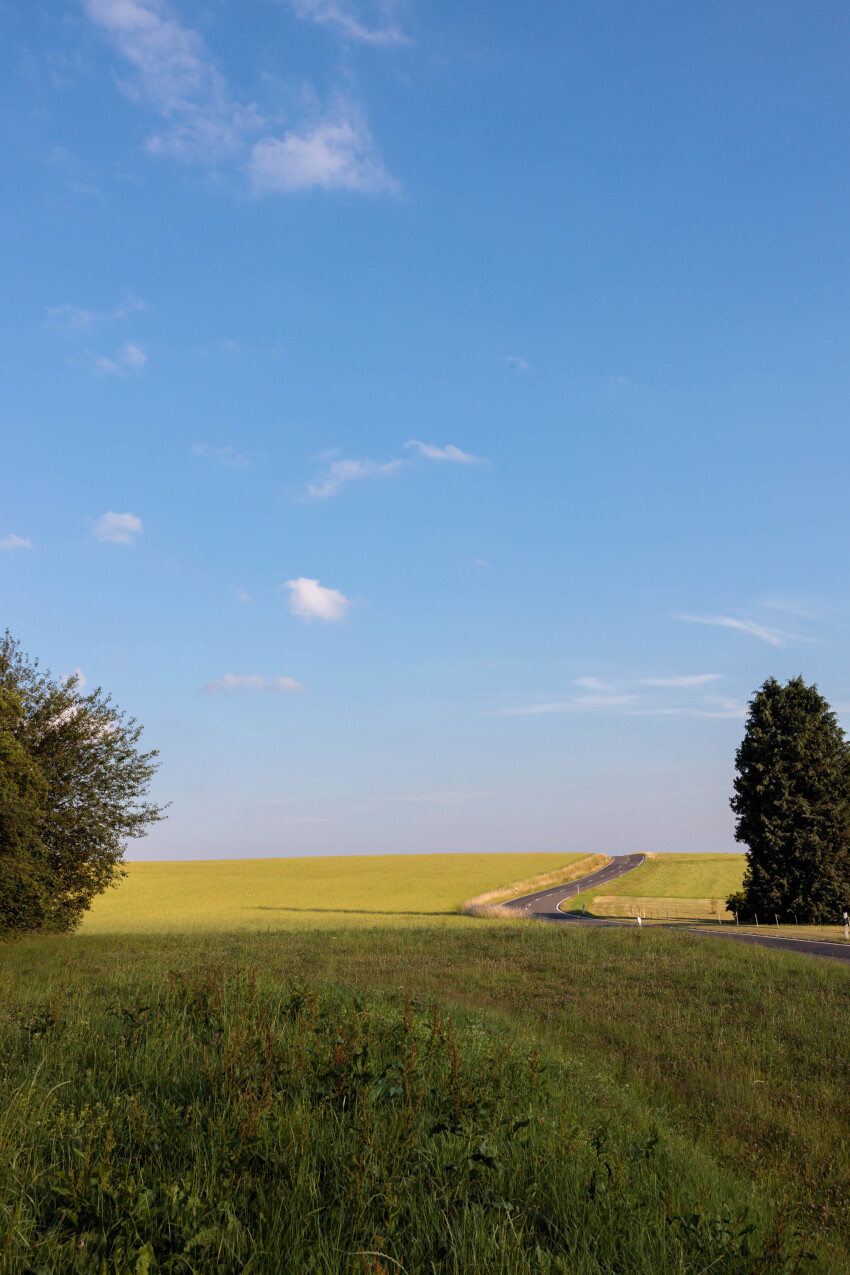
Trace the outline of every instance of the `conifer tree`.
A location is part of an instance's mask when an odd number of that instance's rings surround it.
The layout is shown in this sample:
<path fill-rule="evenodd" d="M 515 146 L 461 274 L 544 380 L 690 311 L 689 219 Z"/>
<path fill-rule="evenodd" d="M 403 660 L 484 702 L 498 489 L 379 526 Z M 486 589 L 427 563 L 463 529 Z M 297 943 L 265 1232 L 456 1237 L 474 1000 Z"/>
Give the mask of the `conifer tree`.
<path fill-rule="evenodd" d="M 808 686 L 800 675 L 783 684 L 769 677 L 750 701 L 744 738 L 736 754 L 735 794 L 730 803 L 737 817 L 735 837 L 747 846 L 747 864 L 742 895 L 729 899 L 729 904 L 750 919 L 754 914 L 772 922 L 775 915 L 782 921 L 817 921 L 822 918 L 836 921 L 850 902 L 850 747 L 832 709 L 814 685 Z"/>

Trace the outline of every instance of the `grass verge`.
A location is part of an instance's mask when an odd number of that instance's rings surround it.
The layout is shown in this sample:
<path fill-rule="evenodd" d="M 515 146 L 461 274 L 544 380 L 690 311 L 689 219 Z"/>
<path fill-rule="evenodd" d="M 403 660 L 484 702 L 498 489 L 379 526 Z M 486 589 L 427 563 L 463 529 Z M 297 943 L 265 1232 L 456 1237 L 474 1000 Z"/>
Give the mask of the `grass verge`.
<path fill-rule="evenodd" d="M 39 1132 L 40 1102 L 56 1084 L 52 1103 L 94 1104 L 111 1092 L 105 1080 L 123 1055 L 116 1039 L 127 1016 L 153 1006 L 156 1027 L 139 1059 L 151 1073 L 116 1071 L 115 1094 L 127 1103 L 146 1084 L 143 1106 L 153 1114 L 190 1075 L 225 1063 L 195 1031 L 162 991 L 171 970 L 181 986 L 198 986 L 211 969 L 228 979 L 254 965 L 262 995 L 273 1006 L 283 1004 L 291 978 L 297 985 L 367 987 L 378 999 L 375 1013 L 397 1013 L 407 997 L 424 1008 L 434 1001 L 462 1006 L 457 1023 L 476 1023 L 483 1040 L 516 1040 L 527 1056 L 537 1048 L 558 1095 L 576 1115 L 586 1175 L 572 1191 L 570 1210 L 587 1191 L 600 1111 L 610 1113 L 616 1152 L 602 1176 L 626 1174 L 636 1219 L 653 1216 L 654 1245 L 664 1229 L 650 1207 L 691 1163 L 698 1166 L 707 1206 L 694 1212 L 696 1230 L 751 1209 L 762 1248 L 775 1221 L 788 1243 L 795 1234 L 818 1254 L 815 1270 L 844 1272 L 850 1264 L 850 1157 L 846 1137 L 850 1065 L 850 982 L 843 966 L 745 945 L 717 944 L 685 932 L 593 929 L 466 920 L 462 926 L 330 928 L 323 932 L 287 930 L 274 933 L 75 937 L 29 940 L 0 949 L 2 1112 L 19 1111 L 29 1086 L 40 1098 L 10 1125 L 4 1113 L 0 1160 L 7 1182 L 11 1165 L 33 1183 L 51 1178 L 48 1149 L 61 1143 Z M 660 1129 L 671 1177 L 656 1177 L 657 1191 L 641 1196 L 622 1148 L 640 1142 L 622 1131 Z M 522 1190 L 546 1192 L 550 1170 L 561 1191 L 569 1166 L 551 1167 L 543 1142 L 525 1164 Z M 691 1269 L 636 1260 L 631 1238 L 621 1232 L 622 1264 L 605 1250 L 609 1270 Z M 482 1270 L 525 1269 L 521 1262 L 537 1261 L 536 1249 L 511 1250 L 518 1265 L 479 1264 Z M 261 1065 L 233 1054 L 234 1075 L 246 1084 Z M 436 1270 L 475 1269 L 466 1249 Z M 543 1270 L 565 1252 L 541 1243 Z M 218 1097 L 209 1109 L 220 1113 L 220 1148 L 229 1127 Z M 463 1048 L 470 1070 L 484 1075 L 482 1057 Z M 203 1169 L 209 1132 L 192 1145 Z M 575 1094 L 597 1094 L 592 1119 Z M 668 1211 L 690 1208 L 688 1188 Z M 519 1184 L 497 1198 L 515 1206 Z M 103 1051 L 86 1089 L 95 1046 Z M 553 1107 L 544 1104 L 539 1114 L 550 1127 Z M 174 1162 L 172 1187 L 187 1176 Z M 65 1168 L 73 1162 L 69 1143 L 62 1143 Z M 15 1217 L 4 1204 L 7 1232 Z"/>
<path fill-rule="evenodd" d="M 694 1148 L 604 1071 L 593 1072 L 491 1017 L 447 1012 L 408 993 L 359 995 L 351 991 L 257 977 L 257 971 L 210 966 L 158 975 L 137 968 L 133 976 L 65 987 L 63 998 L 6 1004 L 0 1028 L 3 1063 L 0 1113 L 0 1272 L 56 1272 L 317 1272 L 386 1275 L 390 1272 L 576 1272 L 585 1275 L 668 1272 L 750 1275 L 797 1271 L 805 1262 L 808 1243 L 756 1187 Z"/>

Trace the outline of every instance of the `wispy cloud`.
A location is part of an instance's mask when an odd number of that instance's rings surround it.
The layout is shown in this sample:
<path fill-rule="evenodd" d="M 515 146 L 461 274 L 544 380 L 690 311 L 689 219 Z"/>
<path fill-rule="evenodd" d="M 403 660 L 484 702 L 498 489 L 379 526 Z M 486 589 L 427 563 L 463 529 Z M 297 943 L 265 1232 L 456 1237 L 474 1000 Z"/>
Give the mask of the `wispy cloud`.
<path fill-rule="evenodd" d="M 110 511 L 102 515 L 93 528 L 92 534 L 96 540 L 105 543 L 115 543 L 127 545 L 134 543 L 134 538 L 143 532 L 142 521 L 135 515 L 131 513 L 118 513 Z"/>
<path fill-rule="evenodd" d="M 137 343 L 127 341 L 123 344 L 119 352 L 118 357 L 123 367 L 133 370 L 139 370 L 145 366 L 147 362 L 147 355 L 144 347 Z"/>
<path fill-rule="evenodd" d="M 239 153 L 247 133 L 260 127 L 263 122 L 254 104 L 244 106 L 232 100 L 227 84 L 214 62 L 200 34 L 182 25 L 159 0 L 83 0 L 86 12 L 112 46 L 133 68 L 133 77 L 120 85 L 129 98 L 149 105 L 168 122 L 165 130 L 148 137 L 147 148 L 152 153 L 169 154 L 185 159 L 215 159 Z"/>
<path fill-rule="evenodd" d="M 63 685 L 67 685 L 73 681 L 74 687 L 77 691 L 82 691 L 87 684 L 87 680 L 81 668 L 77 665 L 73 673 L 64 675 L 61 679 Z"/>
<path fill-rule="evenodd" d="M 779 630 L 766 627 L 748 619 L 741 619 L 725 616 L 703 616 L 683 615 L 676 618 L 685 622 L 727 628 L 739 631 L 754 637 L 776 647 L 781 647 L 786 645 L 789 638 L 795 636 Z"/>
<path fill-rule="evenodd" d="M 446 461 L 465 464 L 481 464 L 486 462 L 481 458 L 465 452 L 451 444 L 441 447 L 415 440 L 409 440 L 404 446 L 408 448 L 417 449 L 421 455 L 435 461 Z"/>
<path fill-rule="evenodd" d="M 316 188 L 351 191 L 368 194 L 398 192 L 398 182 L 388 173 L 376 151 L 370 130 L 358 110 L 343 99 L 339 99 L 329 114 L 302 128 L 286 132 L 282 138 L 268 137 L 255 143 L 247 169 L 257 192 L 291 193 Z"/>
<path fill-rule="evenodd" d="M 239 675 L 227 674 L 222 677 L 207 684 L 202 688 L 206 692 L 211 693 L 224 692 L 228 693 L 242 691 L 258 691 L 283 693 L 300 691 L 304 689 L 302 685 L 288 676 Z"/>
<path fill-rule="evenodd" d="M 9 551 L 17 549 L 33 549 L 32 541 L 28 538 L 22 537 L 12 533 L 0 538 L 0 551 Z"/>
<path fill-rule="evenodd" d="M 247 457 L 237 452 L 230 446 L 215 447 L 204 443 L 195 443 L 191 449 L 191 455 L 205 458 L 220 466 L 231 469 L 239 469 L 247 467 L 252 463 Z"/>
<path fill-rule="evenodd" d="M 142 312 L 145 308 L 145 302 L 127 291 L 118 306 L 107 311 L 96 311 L 66 303 L 54 306 L 45 307 L 45 317 L 49 324 L 75 332 L 90 331 L 99 322 L 120 320 L 130 314 Z"/>
<path fill-rule="evenodd" d="M 89 351 L 84 351 L 69 358 L 69 364 L 88 366 L 97 376 L 122 376 L 141 371 L 147 364 L 147 353 L 142 345 L 132 342 L 125 342 L 116 352 L 112 358 Z"/>
<path fill-rule="evenodd" d="M 307 499 L 314 500 L 326 499 L 334 495 L 345 485 L 370 477 L 389 477 L 397 474 L 403 463 L 398 459 L 383 463 L 362 459 L 336 459 L 331 461 L 325 473 L 316 481 L 308 484 L 308 492 Z"/>
<path fill-rule="evenodd" d="M 373 193 L 397 191 L 398 183 L 390 176 L 377 153 L 368 126 L 355 106 L 339 94 L 326 111 L 299 127 L 290 128 L 280 137 L 271 132 L 270 123 L 253 103 L 237 102 L 200 33 L 182 24 L 162 0 L 82 0 L 87 14 L 110 44 L 132 69 L 132 76 L 120 84 L 128 97 L 150 108 L 164 120 L 164 127 L 147 138 L 146 147 L 150 154 L 167 155 L 184 161 L 214 163 L 228 159 L 245 168 L 256 193 L 302 191 L 315 188 Z M 391 26 L 371 29 L 359 23 L 347 7 L 332 0 L 299 0 L 305 17 L 346 30 L 351 37 L 389 43 Z"/>
<path fill-rule="evenodd" d="M 710 696 L 706 698 L 706 702 L 717 707 L 709 709 L 700 710 L 700 716 L 719 718 L 741 719 L 746 716 L 747 704 L 737 699 L 726 697 Z"/>
<path fill-rule="evenodd" d="M 522 357 L 512 355 L 505 357 L 505 362 L 510 370 L 517 372 L 527 372 L 533 370 L 533 365 Z"/>
<path fill-rule="evenodd" d="M 240 604 L 250 604 L 253 600 L 253 596 L 245 590 L 238 586 L 229 586 L 232 588 L 236 598 Z"/>
<path fill-rule="evenodd" d="M 719 679 L 721 675 L 714 673 L 708 674 L 686 675 L 666 677 L 651 677 L 641 679 L 641 684 L 646 686 L 666 688 L 686 688 L 700 686 Z"/>
<path fill-rule="evenodd" d="M 344 621 L 353 602 L 338 590 L 320 585 L 317 579 L 300 577 L 286 582 L 284 586 L 290 593 L 290 610 L 293 615 L 307 621 L 317 618 L 330 623 Z"/>
<path fill-rule="evenodd" d="M 579 712 L 614 712 L 619 715 L 633 716 L 739 717 L 743 711 L 739 700 L 713 695 L 703 695 L 695 700 L 691 697 L 674 696 L 672 705 L 668 695 L 662 697 L 652 692 L 669 691 L 695 691 L 717 680 L 720 674 L 696 674 L 659 677 L 625 679 L 624 684 L 617 686 L 591 675 L 576 679 L 574 683 L 586 692 L 500 710 L 502 715 L 534 715 Z"/>
<path fill-rule="evenodd" d="M 379 4 L 376 24 L 367 26 L 357 15 L 352 5 L 333 0 L 291 0 L 292 7 L 297 16 L 335 29 L 345 38 L 376 45 L 392 45 L 405 42 L 406 38 L 393 19 L 394 5 L 387 3 Z"/>
<path fill-rule="evenodd" d="M 68 328 L 73 331 L 87 331 L 91 329 L 99 316 L 96 312 L 66 303 L 45 308 L 45 315 L 48 322 L 56 326 Z"/>
<path fill-rule="evenodd" d="M 620 708 L 633 702 L 636 696 L 629 694 L 602 694 L 596 695 L 588 694 L 564 700 L 527 705 L 501 710 L 501 715 L 533 715 L 613 708 Z"/>

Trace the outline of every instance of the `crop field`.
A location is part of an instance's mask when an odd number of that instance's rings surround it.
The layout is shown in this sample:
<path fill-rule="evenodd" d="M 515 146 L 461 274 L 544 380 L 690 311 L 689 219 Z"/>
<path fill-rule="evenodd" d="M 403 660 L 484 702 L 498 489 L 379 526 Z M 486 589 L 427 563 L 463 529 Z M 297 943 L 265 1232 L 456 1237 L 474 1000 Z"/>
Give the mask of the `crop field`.
<path fill-rule="evenodd" d="M 728 854 L 683 854 L 656 854 L 638 868 L 621 879 L 603 887 L 604 893 L 587 892 L 570 900 L 565 910 L 581 913 L 583 904 L 587 913 L 594 916 L 632 920 L 639 916 L 650 925 L 713 924 L 736 925 L 734 915 L 726 910 L 725 899 L 730 893 L 740 888 L 746 863 L 745 856 Z M 843 925 L 830 922 L 841 918 L 825 918 L 826 923 L 813 925 L 775 924 L 772 918 L 761 918 L 761 926 L 742 923 L 736 927 L 743 933 L 782 937 L 815 939 L 819 941 L 845 942 Z"/>
<path fill-rule="evenodd" d="M 115 888 L 98 897 L 83 924 L 83 933 L 146 933 L 165 930 L 197 930 L 230 931 L 314 927 L 343 923 L 351 925 L 400 924 L 469 924 L 459 913 L 466 898 L 580 863 L 586 857 L 580 854 L 478 854 L 430 854 L 128 863 L 126 878 Z"/>
<path fill-rule="evenodd" d="M 746 862 L 744 855 L 724 854 L 681 854 L 656 854 L 638 868 L 617 881 L 605 885 L 599 896 L 594 893 L 582 894 L 570 902 L 569 911 L 580 911 L 583 904 L 589 913 L 596 915 L 634 917 L 639 909 L 646 912 L 671 911 L 670 920 L 674 920 L 676 911 L 689 918 L 716 918 L 718 903 L 723 917 L 730 918 L 725 909 L 726 896 L 741 886 Z"/>

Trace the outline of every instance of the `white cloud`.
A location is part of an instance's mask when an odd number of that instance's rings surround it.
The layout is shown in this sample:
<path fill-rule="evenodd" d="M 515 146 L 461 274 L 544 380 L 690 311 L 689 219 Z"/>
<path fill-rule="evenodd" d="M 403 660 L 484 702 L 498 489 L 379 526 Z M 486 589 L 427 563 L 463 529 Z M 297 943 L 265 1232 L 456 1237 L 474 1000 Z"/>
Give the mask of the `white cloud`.
<path fill-rule="evenodd" d="M 207 684 L 203 687 L 204 691 L 211 693 L 220 692 L 233 692 L 243 690 L 257 690 L 267 692 L 291 692 L 303 690 L 303 686 L 292 678 L 284 676 L 242 675 L 227 674 L 221 678 Z"/>
<path fill-rule="evenodd" d="M 245 456 L 238 453 L 230 446 L 216 447 L 203 443 L 195 443 L 191 450 L 191 455 L 208 459 L 219 465 L 232 469 L 245 468 L 251 464 L 250 460 Z"/>
<path fill-rule="evenodd" d="M 641 684 L 647 686 L 673 688 L 685 688 L 699 686 L 719 679 L 720 674 L 702 674 L 698 675 L 686 675 L 661 678 L 641 678 Z"/>
<path fill-rule="evenodd" d="M 134 537 L 142 532 L 142 523 L 138 517 L 130 513 L 116 513 L 111 511 L 102 515 L 93 528 L 93 535 L 98 541 L 125 544 L 134 543 Z"/>
<path fill-rule="evenodd" d="M 324 499 L 334 495 L 346 484 L 370 477 L 388 477 L 396 474 L 403 464 L 402 460 L 394 460 L 384 463 L 380 463 L 362 459 L 357 460 L 340 459 L 331 461 L 326 472 L 319 480 L 308 484 L 308 499 Z"/>
<path fill-rule="evenodd" d="M 10 534 L 0 539 L 0 551 L 5 551 L 17 549 L 29 549 L 34 548 L 30 539 L 13 534 Z"/>
<path fill-rule="evenodd" d="M 107 311 L 94 311 L 67 303 L 45 308 L 46 319 L 53 325 L 66 328 L 72 331 L 90 331 L 96 323 L 109 320 L 118 320 L 132 313 L 138 313 L 145 309 L 144 301 L 125 290 L 121 302 L 115 309 Z"/>
<path fill-rule="evenodd" d="M 163 130 L 147 138 L 147 151 L 188 161 L 214 163 L 225 158 L 246 166 L 256 193 L 300 191 L 318 187 L 372 193 L 397 191 L 399 185 L 387 172 L 375 150 L 368 127 L 353 105 L 339 96 L 325 116 L 305 126 L 291 129 L 281 137 L 271 135 L 252 141 L 270 125 L 253 103 L 238 103 L 199 33 L 181 24 L 163 0 L 82 0 L 86 12 L 110 44 L 133 67 L 133 78 L 120 84 L 127 96 L 153 109 L 166 122 Z M 297 0 L 302 15 L 346 29 L 352 37 L 390 43 L 391 25 L 370 29 L 357 22 L 346 6 L 333 0 Z"/>
<path fill-rule="evenodd" d="M 482 458 L 464 452 L 455 446 L 448 444 L 442 448 L 416 440 L 409 440 L 404 447 L 418 449 L 419 453 L 429 459 L 437 461 L 448 461 L 466 464 L 478 464 L 485 463 Z"/>
<path fill-rule="evenodd" d="M 512 371 L 525 372 L 533 370 L 533 364 L 518 356 L 507 356 L 505 360 L 506 364 Z"/>
<path fill-rule="evenodd" d="M 696 616 L 684 615 L 677 618 L 685 622 L 735 629 L 748 634 L 776 647 L 786 646 L 787 639 L 792 636 L 779 630 L 770 629 L 746 619 L 740 619 L 724 616 Z"/>
<path fill-rule="evenodd" d="M 319 580 L 301 577 L 286 582 L 284 587 L 290 591 L 290 610 L 292 614 L 308 621 L 316 618 L 329 622 L 338 622 L 344 620 L 353 600 L 346 598 L 340 591 L 319 585 Z"/>
<path fill-rule="evenodd" d="M 388 174 L 375 150 L 370 132 L 364 120 L 350 104 L 339 101 L 330 115 L 299 131 L 289 131 L 281 138 L 269 137 L 256 142 L 252 150 L 248 169 L 256 191 L 287 193 L 315 188 L 346 190 L 370 194 L 398 191 L 398 183 Z"/>
<path fill-rule="evenodd" d="M 231 99 L 225 79 L 218 70 L 200 34 L 180 24 L 161 0 L 83 0 L 87 14 L 115 49 L 134 68 L 134 80 L 122 83 L 123 91 L 134 100 L 147 103 L 168 121 L 164 132 L 149 137 L 146 147 L 155 154 L 169 154 L 186 159 L 214 159 L 238 153 L 246 133 L 263 125 L 255 105 L 242 106 Z"/>
<path fill-rule="evenodd" d="M 745 717 L 747 712 L 747 705 L 741 701 L 729 698 L 714 696 L 706 697 L 706 702 L 718 705 L 716 709 L 701 711 L 698 715 L 706 717 L 741 719 Z"/>
<path fill-rule="evenodd" d="M 45 307 L 45 314 L 48 321 L 53 324 L 69 328 L 75 331 L 86 331 L 91 329 L 96 321 L 100 316 L 95 312 L 75 306 L 69 303 L 65 303 L 52 307 Z"/>
<path fill-rule="evenodd" d="M 118 356 L 122 364 L 130 369 L 139 370 L 144 367 L 147 362 L 147 355 L 143 347 L 136 343 L 127 341 L 123 344 Z"/>
<path fill-rule="evenodd" d="M 64 685 L 66 685 L 73 680 L 75 680 L 75 690 L 82 691 L 87 684 L 87 679 L 78 665 L 72 674 L 64 675 L 61 680 Z"/>
<path fill-rule="evenodd" d="M 74 356 L 67 361 L 74 365 L 87 365 L 98 375 L 124 376 L 131 372 L 140 372 L 147 362 L 147 355 L 143 346 L 132 342 L 125 342 L 112 358 L 86 351 Z"/>
<path fill-rule="evenodd" d="M 230 586 L 233 590 L 238 602 L 242 604 L 247 604 L 253 602 L 253 596 L 239 586 Z"/>
<path fill-rule="evenodd" d="M 379 6 L 378 24 L 373 26 L 364 25 L 352 10 L 352 6 L 335 0 L 290 0 L 297 17 L 308 19 L 318 24 L 336 28 L 344 37 L 377 45 L 391 45 L 405 42 L 406 38 L 392 20 L 392 9 L 394 5 L 384 3 Z"/>
<path fill-rule="evenodd" d="M 611 685 L 595 677 L 582 677 L 575 680 L 575 684 L 589 690 L 608 694 L 613 693 L 614 689 Z"/>

